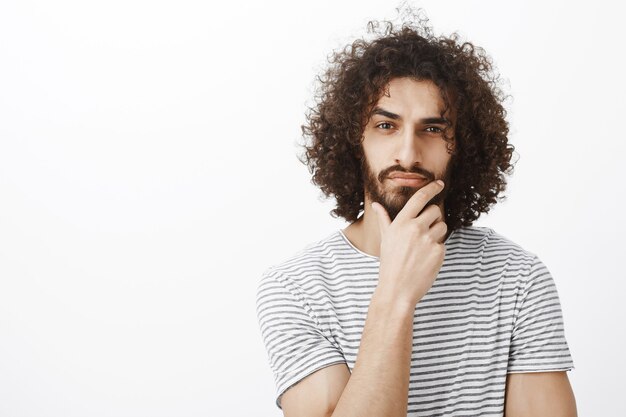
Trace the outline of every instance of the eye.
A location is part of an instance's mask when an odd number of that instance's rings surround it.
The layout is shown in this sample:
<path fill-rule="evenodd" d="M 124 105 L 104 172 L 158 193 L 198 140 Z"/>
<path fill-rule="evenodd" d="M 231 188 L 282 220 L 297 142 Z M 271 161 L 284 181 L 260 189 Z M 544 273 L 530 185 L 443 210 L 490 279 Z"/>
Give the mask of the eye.
<path fill-rule="evenodd" d="M 436 126 L 430 126 L 426 128 L 426 131 L 430 133 L 443 133 L 443 129 Z M 431 129 L 433 130 L 430 130 Z"/>
<path fill-rule="evenodd" d="M 387 122 L 382 122 L 376 125 L 376 127 L 384 130 L 388 130 L 392 128 L 393 126 L 391 123 Z"/>

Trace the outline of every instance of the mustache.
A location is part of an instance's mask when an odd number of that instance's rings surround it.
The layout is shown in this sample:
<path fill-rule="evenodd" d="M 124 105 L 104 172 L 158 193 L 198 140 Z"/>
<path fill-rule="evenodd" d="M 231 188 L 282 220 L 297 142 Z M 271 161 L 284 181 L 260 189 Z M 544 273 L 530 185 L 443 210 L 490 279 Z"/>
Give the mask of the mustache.
<path fill-rule="evenodd" d="M 397 172 L 414 173 L 422 176 L 429 181 L 434 181 L 434 174 L 420 167 L 415 166 L 408 170 L 399 165 L 395 165 L 387 168 L 383 170 L 379 173 L 378 178 L 379 182 L 383 182 L 387 178 L 389 174 L 393 172 Z"/>

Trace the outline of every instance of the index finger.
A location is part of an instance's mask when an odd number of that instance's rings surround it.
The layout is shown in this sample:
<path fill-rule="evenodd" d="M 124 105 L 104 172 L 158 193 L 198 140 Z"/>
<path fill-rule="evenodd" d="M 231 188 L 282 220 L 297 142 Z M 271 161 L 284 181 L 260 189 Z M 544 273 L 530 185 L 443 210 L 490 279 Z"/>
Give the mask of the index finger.
<path fill-rule="evenodd" d="M 421 188 L 413 194 L 395 218 L 408 219 L 417 217 L 418 215 L 433 197 L 443 190 L 443 182 L 439 180 L 435 181 L 432 181 Z"/>

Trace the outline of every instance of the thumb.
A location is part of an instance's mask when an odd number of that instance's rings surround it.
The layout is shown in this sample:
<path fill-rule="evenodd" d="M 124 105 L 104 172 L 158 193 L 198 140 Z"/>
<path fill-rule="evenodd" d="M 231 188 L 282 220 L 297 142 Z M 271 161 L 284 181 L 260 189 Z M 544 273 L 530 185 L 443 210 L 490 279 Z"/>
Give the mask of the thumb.
<path fill-rule="evenodd" d="M 376 202 L 371 202 L 371 206 L 376 215 L 379 227 L 381 234 L 390 226 L 391 221 L 387 212 L 384 207 L 380 204 Z"/>

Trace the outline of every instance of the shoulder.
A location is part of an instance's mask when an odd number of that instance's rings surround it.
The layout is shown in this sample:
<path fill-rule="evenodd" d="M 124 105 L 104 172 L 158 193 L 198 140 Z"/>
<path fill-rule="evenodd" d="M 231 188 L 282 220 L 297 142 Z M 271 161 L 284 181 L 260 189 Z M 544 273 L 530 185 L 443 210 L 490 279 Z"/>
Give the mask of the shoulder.
<path fill-rule="evenodd" d="M 260 286 L 270 282 L 278 282 L 284 285 L 288 282 L 291 284 L 297 284 L 317 273 L 321 273 L 330 268 L 345 255 L 349 255 L 344 243 L 343 238 L 339 231 L 335 231 L 322 238 L 307 245 L 302 249 L 289 255 L 285 258 L 277 263 L 273 264 L 263 271 L 260 281 Z"/>
<path fill-rule="evenodd" d="M 456 230 L 449 240 L 449 250 L 463 254 L 479 254 L 492 257 L 525 259 L 530 260 L 537 257 L 535 254 L 509 238 L 488 227 L 471 226 L 461 228 Z"/>
<path fill-rule="evenodd" d="M 447 268 L 453 271 L 470 271 L 487 279 L 491 279 L 496 276 L 518 288 L 525 288 L 533 276 L 545 269 L 545 267 L 534 252 L 532 252 L 505 236 L 488 227 L 471 226 L 457 229 L 446 244 Z"/>

